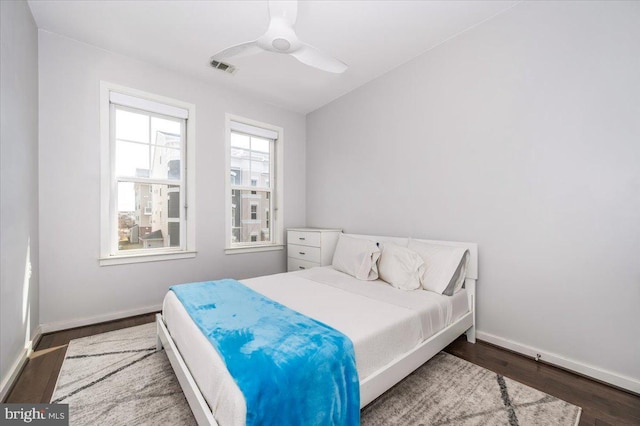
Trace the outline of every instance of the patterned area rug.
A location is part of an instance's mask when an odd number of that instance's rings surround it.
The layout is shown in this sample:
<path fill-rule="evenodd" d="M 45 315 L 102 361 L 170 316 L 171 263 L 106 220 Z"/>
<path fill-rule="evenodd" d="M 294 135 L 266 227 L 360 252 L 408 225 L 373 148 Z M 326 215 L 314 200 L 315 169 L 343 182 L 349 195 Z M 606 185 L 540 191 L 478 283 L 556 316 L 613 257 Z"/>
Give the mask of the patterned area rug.
<path fill-rule="evenodd" d="M 164 351 L 155 352 L 155 323 L 134 327 L 71 341 L 68 348 L 51 402 L 69 404 L 71 425 L 192 425 L 196 424 Z M 361 419 L 362 425 L 554 425 L 577 425 L 580 415 L 580 408 L 445 353 L 440 353 L 408 377 L 363 409 Z"/>
<path fill-rule="evenodd" d="M 70 341 L 51 402 L 69 404 L 70 424 L 79 426 L 92 425 L 197 425 L 164 350 L 156 352 L 156 323 L 142 325 Z"/>
<path fill-rule="evenodd" d="M 446 353 L 441 352 L 362 410 L 361 424 L 369 426 L 386 425 L 422 425 L 426 426 L 445 425 L 508 425 L 512 426 L 537 425 L 578 425 L 581 409 L 571 404 Z"/>

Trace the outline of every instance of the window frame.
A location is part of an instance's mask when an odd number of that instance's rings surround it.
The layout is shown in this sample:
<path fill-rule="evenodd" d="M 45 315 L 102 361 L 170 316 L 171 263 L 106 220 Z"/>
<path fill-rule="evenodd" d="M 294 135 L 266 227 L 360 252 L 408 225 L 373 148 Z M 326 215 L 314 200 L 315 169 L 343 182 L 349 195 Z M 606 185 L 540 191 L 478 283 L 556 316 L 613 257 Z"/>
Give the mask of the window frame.
<path fill-rule="evenodd" d="M 100 217 L 101 235 L 99 265 L 105 266 L 143 262 L 192 258 L 196 256 L 195 232 L 195 105 L 189 103 L 104 81 L 100 81 L 101 170 L 101 213 Z M 118 250 L 117 231 L 118 226 L 117 203 L 117 191 L 118 179 L 115 173 L 115 107 L 110 100 L 112 92 L 168 107 L 186 110 L 188 115 L 182 126 L 185 132 L 182 144 L 184 165 L 182 165 L 180 212 L 185 217 L 181 221 L 180 232 L 181 247 L 163 247 L 155 249 L 142 249 L 125 252 Z M 172 116 L 172 114 L 164 114 L 149 110 L 141 106 L 126 106 L 121 109 L 140 110 L 151 116 Z M 137 178 L 133 178 L 126 181 L 135 181 Z"/>
<path fill-rule="evenodd" d="M 228 113 L 225 116 L 225 166 L 224 170 L 225 188 L 225 254 L 234 254 L 276 250 L 283 250 L 284 246 L 283 207 L 283 156 L 284 128 Z M 277 138 L 273 140 L 273 160 L 272 173 L 269 178 L 271 186 L 270 199 L 272 211 L 270 215 L 272 226 L 273 237 L 271 242 L 259 242 L 259 244 L 249 242 L 241 243 L 232 243 L 232 185 L 230 177 L 231 169 L 231 142 L 232 122 L 272 131 L 278 134 Z"/>

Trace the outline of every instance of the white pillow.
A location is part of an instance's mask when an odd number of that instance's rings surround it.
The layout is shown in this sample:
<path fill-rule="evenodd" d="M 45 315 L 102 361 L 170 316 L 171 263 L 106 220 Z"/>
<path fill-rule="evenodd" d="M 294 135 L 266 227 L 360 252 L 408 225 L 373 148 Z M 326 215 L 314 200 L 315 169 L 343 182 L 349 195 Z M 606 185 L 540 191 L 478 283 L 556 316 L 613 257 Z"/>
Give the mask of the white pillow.
<path fill-rule="evenodd" d="M 380 250 L 376 242 L 347 236 L 341 233 L 335 250 L 332 263 L 334 269 L 348 274 L 362 280 L 376 280 L 378 277 L 378 271 L 377 262 L 380 256 Z"/>
<path fill-rule="evenodd" d="M 414 251 L 394 244 L 387 243 L 384 244 L 378 266 L 380 279 L 384 280 L 396 288 L 404 290 L 414 290 L 420 288 L 421 284 L 420 280 L 425 270 L 424 262 L 420 255 Z"/>
<path fill-rule="evenodd" d="M 422 287 L 426 290 L 450 296 L 459 291 L 464 283 L 469 257 L 469 251 L 464 248 L 441 245 L 410 240 L 407 248 L 415 251 L 423 258 L 425 265 L 425 269 L 421 279 Z"/>

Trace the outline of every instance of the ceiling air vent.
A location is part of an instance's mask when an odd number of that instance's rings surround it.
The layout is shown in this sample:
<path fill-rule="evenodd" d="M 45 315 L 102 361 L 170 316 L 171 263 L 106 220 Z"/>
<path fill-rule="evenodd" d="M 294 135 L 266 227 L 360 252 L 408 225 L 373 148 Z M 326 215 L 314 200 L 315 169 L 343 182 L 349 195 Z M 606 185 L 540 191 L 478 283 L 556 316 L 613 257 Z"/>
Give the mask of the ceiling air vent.
<path fill-rule="evenodd" d="M 234 74 L 237 70 L 235 66 L 222 62 L 220 62 L 214 59 L 210 59 L 210 65 L 214 68 L 225 72 L 230 74 Z"/>

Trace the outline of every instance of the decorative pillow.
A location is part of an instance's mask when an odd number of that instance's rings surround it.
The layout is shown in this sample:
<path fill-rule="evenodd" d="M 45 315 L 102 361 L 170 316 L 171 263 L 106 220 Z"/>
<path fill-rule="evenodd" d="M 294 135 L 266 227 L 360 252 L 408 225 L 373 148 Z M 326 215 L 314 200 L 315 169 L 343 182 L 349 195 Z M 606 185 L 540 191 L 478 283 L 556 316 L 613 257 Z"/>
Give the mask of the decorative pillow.
<path fill-rule="evenodd" d="M 396 288 L 404 290 L 414 290 L 420 288 L 421 284 L 420 280 L 425 270 L 424 262 L 420 255 L 414 251 L 394 244 L 387 243 L 384 244 L 378 266 L 380 279 L 384 280 Z"/>
<path fill-rule="evenodd" d="M 421 279 L 422 287 L 426 290 L 450 296 L 459 291 L 464 283 L 468 263 L 470 254 L 468 250 L 463 248 L 441 245 L 410 240 L 408 246 L 408 248 L 416 252 L 423 258 L 425 265 L 425 269 Z"/>
<path fill-rule="evenodd" d="M 380 249 L 376 242 L 352 237 L 342 234 L 341 233 L 335 250 L 332 263 L 334 269 L 348 274 L 362 280 L 374 280 L 378 279 L 378 269 L 377 262 L 380 256 Z"/>

